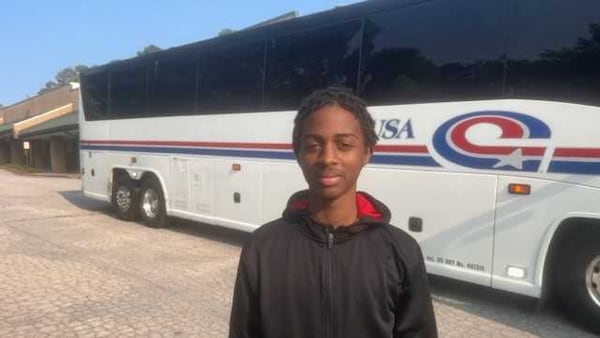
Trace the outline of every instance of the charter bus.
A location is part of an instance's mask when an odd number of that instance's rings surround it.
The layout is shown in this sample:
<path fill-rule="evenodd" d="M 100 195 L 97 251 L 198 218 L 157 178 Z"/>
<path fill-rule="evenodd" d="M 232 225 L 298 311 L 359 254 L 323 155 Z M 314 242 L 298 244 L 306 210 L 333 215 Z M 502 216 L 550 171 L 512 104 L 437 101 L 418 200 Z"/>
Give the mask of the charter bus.
<path fill-rule="evenodd" d="M 280 216 L 291 193 L 307 188 L 291 148 L 292 122 L 301 99 L 316 89 L 332 85 L 347 86 L 368 102 L 380 140 L 359 181 L 359 189 L 369 192 L 391 207 L 393 223 L 417 239 L 423 249 L 427 272 L 533 297 L 558 294 L 573 316 L 597 331 L 600 325 L 600 0 L 507 0 L 483 1 L 461 0 L 385 0 L 363 2 L 263 26 L 93 68 L 81 73 L 80 140 L 83 190 L 86 196 L 112 202 L 119 217 L 159 228 L 175 217 L 248 231 Z"/>

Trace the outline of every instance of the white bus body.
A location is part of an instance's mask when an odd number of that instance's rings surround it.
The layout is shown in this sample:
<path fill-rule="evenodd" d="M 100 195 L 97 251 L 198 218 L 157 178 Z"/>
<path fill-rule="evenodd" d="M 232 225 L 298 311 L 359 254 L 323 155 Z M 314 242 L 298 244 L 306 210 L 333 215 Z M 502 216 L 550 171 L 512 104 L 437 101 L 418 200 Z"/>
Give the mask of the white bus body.
<path fill-rule="evenodd" d="M 544 262 L 552 236 L 559 225 L 569 219 L 578 217 L 600 219 L 600 147 L 591 149 L 590 144 L 600 144 L 600 134 L 596 133 L 600 108 L 587 106 L 543 101 L 515 100 L 496 100 L 370 107 L 381 138 L 372 159 L 361 175 L 359 189 L 368 191 L 388 205 L 392 211 L 392 223 L 412 234 L 422 244 L 428 272 L 536 297 L 541 295 Z M 81 140 L 84 194 L 110 201 L 114 168 L 126 169 L 134 180 L 151 171 L 160 181 L 166 198 L 166 211 L 170 215 L 247 231 L 280 216 L 290 195 L 306 186 L 291 149 L 291 134 L 295 112 L 247 113 L 238 115 L 178 117 L 101 121 L 81 124 Z M 509 194 L 508 187 L 510 183 L 530 185 L 530 195 Z M 548 135 L 540 138 L 531 137 L 531 120 L 547 127 Z M 408 229 L 409 217 L 422 218 L 423 232 L 413 232 Z M 442 149 L 446 145 L 464 157 L 464 162 L 456 163 Z M 474 168 L 468 164 L 482 159 L 496 163 L 486 168 Z M 436 146 L 434 135 L 441 130 L 445 141 Z M 522 270 L 522 276 L 509 276 L 508 267 Z M 458 135 L 469 143 L 456 145 L 451 138 Z M 454 128 L 462 123 L 467 128 L 452 134 Z M 507 112 L 519 114 L 521 120 L 503 115 Z M 446 132 L 444 124 L 459 117 Z M 234 202 L 233 193 L 240 193 L 241 203 Z M 563 111 L 568 111 L 577 119 L 566 119 Z M 502 135 L 515 132 L 522 133 L 520 137 Z M 239 172 L 232 169 L 234 165 L 240 165 Z M 529 170 L 520 170 L 529 164 Z"/>

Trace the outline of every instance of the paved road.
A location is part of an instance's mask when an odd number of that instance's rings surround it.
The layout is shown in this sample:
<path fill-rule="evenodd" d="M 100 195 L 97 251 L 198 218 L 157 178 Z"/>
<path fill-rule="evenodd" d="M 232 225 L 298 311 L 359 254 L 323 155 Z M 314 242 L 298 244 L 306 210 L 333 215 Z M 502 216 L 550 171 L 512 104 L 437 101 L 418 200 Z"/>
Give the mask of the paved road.
<path fill-rule="evenodd" d="M 122 222 L 112 217 L 107 204 L 85 199 L 79 191 L 81 181 L 72 178 L 21 176 L 0 170 L 0 337 L 79 337 L 124 336 L 177 337 L 225 337 L 235 274 L 240 247 L 247 235 L 239 232 L 179 220 L 169 229 L 152 229 L 133 223 Z M 535 302 L 525 298 L 461 283 L 435 278 L 432 283 L 438 325 L 441 337 L 594 337 L 577 328 L 554 309 L 538 310 Z"/>

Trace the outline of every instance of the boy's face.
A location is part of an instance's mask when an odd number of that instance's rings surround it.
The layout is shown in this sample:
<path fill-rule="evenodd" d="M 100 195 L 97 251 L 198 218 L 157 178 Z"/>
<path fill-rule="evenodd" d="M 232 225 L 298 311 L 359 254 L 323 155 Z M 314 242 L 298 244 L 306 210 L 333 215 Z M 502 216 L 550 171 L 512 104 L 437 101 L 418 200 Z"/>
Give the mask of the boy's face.
<path fill-rule="evenodd" d="M 353 114 L 336 105 L 324 107 L 310 114 L 304 123 L 300 137 L 299 148 L 297 159 L 312 194 L 324 200 L 334 200 L 347 194 L 354 194 L 356 190 L 356 182 L 363 166 L 369 161 L 371 150 L 366 146 L 364 136 L 361 131 L 360 124 Z"/>

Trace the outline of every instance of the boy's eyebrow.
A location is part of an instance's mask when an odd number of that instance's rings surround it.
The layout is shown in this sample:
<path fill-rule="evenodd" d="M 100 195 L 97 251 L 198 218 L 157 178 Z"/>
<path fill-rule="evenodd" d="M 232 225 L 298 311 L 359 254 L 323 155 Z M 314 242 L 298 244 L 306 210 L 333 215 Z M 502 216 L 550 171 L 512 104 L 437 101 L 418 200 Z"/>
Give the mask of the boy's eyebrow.
<path fill-rule="evenodd" d="M 340 134 L 336 134 L 335 137 L 338 138 L 344 138 L 348 137 L 353 138 L 357 138 L 357 139 L 359 138 L 356 134 L 352 133 L 344 133 Z"/>
<path fill-rule="evenodd" d="M 354 138 L 359 138 L 356 134 L 352 133 L 340 133 L 333 136 L 336 138 L 343 138 L 347 137 Z M 323 136 L 318 134 L 306 134 L 302 137 L 305 138 L 316 138 L 320 139 L 324 137 Z"/>

